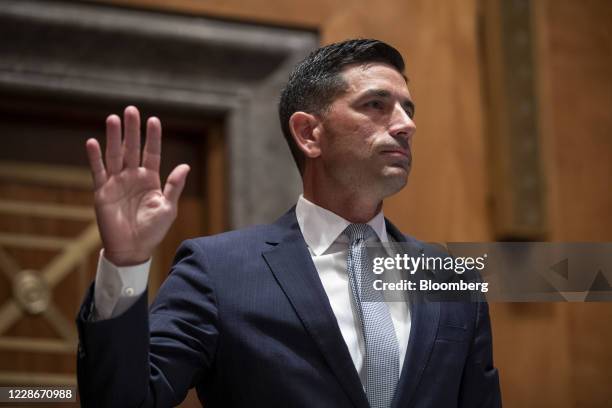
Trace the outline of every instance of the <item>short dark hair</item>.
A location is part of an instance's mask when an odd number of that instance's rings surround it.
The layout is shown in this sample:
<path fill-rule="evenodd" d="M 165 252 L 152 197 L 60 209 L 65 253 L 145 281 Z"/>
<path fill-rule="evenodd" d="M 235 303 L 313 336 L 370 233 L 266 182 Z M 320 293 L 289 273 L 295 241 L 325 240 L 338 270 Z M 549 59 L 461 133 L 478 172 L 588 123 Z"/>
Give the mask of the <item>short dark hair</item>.
<path fill-rule="evenodd" d="M 402 56 L 395 48 L 381 41 L 373 39 L 352 39 L 341 42 L 333 43 L 315 50 L 296 66 L 290 74 L 288 82 L 281 94 L 279 105 L 279 117 L 282 130 L 298 168 L 302 173 L 305 159 L 304 155 L 293 139 L 289 125 L 289 119 L 293 113 L 300 111 L 316 114 L 322 114 L 330 106 L 334 99 L 344 92 L 347 85 L 341 76 L 341 72 L 346 66 L 355 64 L 364 65 L 371 63 L 385 63 L 391 65 L 399 72 L 403 74 L 405 66 Z"/>

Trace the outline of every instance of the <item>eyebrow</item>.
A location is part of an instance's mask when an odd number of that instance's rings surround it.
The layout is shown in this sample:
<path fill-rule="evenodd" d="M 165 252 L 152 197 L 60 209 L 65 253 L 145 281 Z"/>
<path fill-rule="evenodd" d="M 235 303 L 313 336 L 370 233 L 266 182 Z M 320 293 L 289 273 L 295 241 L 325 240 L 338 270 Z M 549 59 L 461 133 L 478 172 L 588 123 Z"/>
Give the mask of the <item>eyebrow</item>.
<path fill-rule="evenodd" d="M 392 96 L 390 92 L 386 90 L 382 89 L 367 89 L 359 98 L 360 100 L 366 98 L 370 97 L 374 97 L 374 96 L 388 99 Z M 401 104 L 405 110 L 409 111 L 413 114 L 415 111 L 415 106 L 412 100 L 406 98 L 402 98 Z"/>

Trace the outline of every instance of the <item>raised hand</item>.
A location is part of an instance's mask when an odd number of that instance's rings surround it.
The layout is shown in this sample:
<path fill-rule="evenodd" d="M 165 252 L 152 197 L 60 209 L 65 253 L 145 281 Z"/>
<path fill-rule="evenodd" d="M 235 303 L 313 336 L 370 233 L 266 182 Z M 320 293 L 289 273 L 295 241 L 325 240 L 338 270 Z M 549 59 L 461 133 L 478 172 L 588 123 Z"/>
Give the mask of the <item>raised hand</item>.
<path fill-rule="evenodd" d="M 95 186 L 95 210 L 106 259 L 118 266 L 134 265 L 144 262 L 150 258 L 155 248 L 162 240 L 176 217 L 179 198 L 184 187 L 186 178 L 190 169 L 188 165 L 182 164 L 176 167 L 170 174 L 162 191 L 159 173 L 161 154 L 161 124 L 158 118 L 152 117 L 147 120 L 146 139 L 141 161 L 140 130 L 140 114 L 136 107 L 130 106 L 124 110 L 124 126 L 122 139 L 121 119 L 116 115 L 110 115 L 106 120 L 106 145 L 105 160 L 103 161 L 100 145 L 96 139 L 87 139 L 86 148 Z"/>

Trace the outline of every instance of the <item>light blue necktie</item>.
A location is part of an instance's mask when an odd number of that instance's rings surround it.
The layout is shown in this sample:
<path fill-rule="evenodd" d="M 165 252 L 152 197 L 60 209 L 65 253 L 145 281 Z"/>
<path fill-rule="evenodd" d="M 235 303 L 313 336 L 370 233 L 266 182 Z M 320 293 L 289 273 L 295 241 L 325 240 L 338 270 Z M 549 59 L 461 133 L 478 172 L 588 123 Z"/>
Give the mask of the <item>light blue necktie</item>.
<path fill-rule="evenodd" d="M 372 265 L 368 258 L 366 248 L 366 240 L 376 235 L 374 231 L 368 224 L 351 224 L 345 229 L 344 233 L 350 240 L 347 269 L 355 307 L 360 319 L 365 345 L 364 367 L 366 375 L 364 387 L 371 408 L 390 408 L 399 378 L 399 349 L 398 342 L 388 306 L 384 301 L 383 293 L 373 289 L 374 275 L 372 271 Z"/>

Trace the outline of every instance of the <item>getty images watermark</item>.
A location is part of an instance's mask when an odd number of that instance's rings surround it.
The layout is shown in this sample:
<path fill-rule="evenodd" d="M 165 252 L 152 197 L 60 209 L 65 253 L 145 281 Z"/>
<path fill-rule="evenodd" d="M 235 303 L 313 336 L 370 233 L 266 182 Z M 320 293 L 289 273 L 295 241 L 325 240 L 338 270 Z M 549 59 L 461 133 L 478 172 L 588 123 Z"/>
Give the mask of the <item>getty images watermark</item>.
<path fill-rule="evenodd" d="M 388 256 L 373 257 L 373 274 L 380 275 L 387 271 L 398 271 L 403 274 L 408 273 L 413 276 L 419 271 L 438 271 L 453 272 L 461 276 L 467 271 L 481 271 L 485 269 L 485 262 L 488 255 L 484 254 L 479 257 L 426 256 L 422 253 L 416 257 L 399 253 L 392 257 Z M 468 281 L 461 279 L 454 281 L 437 281 L 431 278 L 421 278 L 417 281 L 410 279 L 401 279 L 397 281 L 386 282 L 382 279 L 374 279 L 373 286 L 374 290 L 427 291 L 479 291 L 483 293 L 488 292 L 488 282 L 480 282 Z"/>
<path fill-rule="evenodd" d="M 612 243 L 574 243 L 516 242 L 425 244 L 411 243 L 367 244 L 368 257 L 371 267 L 371 275 L 361 283 L 360 290 L 383 292 L 385 301 L 406 301 L 408 296 L 411 300 L 443 301 L 538 302 L 554 301 L 585 302 L 612 302 Z"/>

